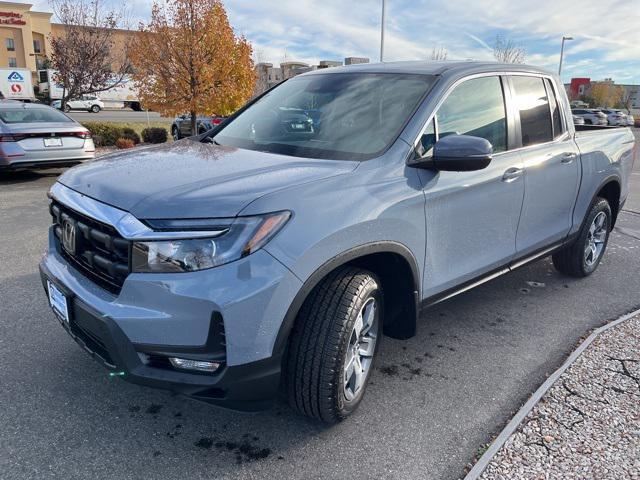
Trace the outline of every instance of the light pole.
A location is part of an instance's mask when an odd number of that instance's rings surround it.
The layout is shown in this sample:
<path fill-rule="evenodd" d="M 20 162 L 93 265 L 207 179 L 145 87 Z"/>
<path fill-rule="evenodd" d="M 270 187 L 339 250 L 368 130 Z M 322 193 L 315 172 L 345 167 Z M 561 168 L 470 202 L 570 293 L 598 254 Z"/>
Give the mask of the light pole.
<path fill-rule="evenodd" d="M 382 0 L 382 4 L 381 25 L 381 32 L 380 55 L 380 62 L 383 62 L 384 52 L 384 43 L 385 27 L 386 5 L 386 0 Z"/>
<path fill-rule="evenodd" d="M 562 67 L 563 59 L 564 47 L 565 41 L 572 40 L 573 40 L 573 36 L 564 36 L 564 34 L 562 38 L 561 49 L 559 66 L 558 75 L 561 76 Z"/>

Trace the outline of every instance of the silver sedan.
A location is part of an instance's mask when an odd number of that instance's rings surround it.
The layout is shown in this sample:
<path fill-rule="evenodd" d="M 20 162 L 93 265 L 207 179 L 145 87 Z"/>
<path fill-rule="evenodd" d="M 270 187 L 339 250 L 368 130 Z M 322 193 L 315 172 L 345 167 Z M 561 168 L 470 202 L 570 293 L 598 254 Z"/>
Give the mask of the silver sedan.
<path fill-rule="evenodd" d="M 44 168 L 73 165 L 95 157 L 95 146 L 90 133 L 86 128 L 61 112 L 42 104 L 2 100 L 0 104 L 0 171 L 30 168 Z"/>

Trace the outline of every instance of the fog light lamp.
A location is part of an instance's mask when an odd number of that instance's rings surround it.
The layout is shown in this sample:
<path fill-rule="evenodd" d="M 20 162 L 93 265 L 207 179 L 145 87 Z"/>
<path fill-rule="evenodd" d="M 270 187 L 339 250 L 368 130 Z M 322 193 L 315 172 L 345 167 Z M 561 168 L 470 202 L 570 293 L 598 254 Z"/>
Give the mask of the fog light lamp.
<path fill-rule="evenodd" d="M 217 371 L 220 366 L 219 362 L 200 361 L 200 360 L 183 359 L 174 357 L 170 357 L 169 360 L 173 367 L 181 369 L 189 370 L 193 370 L 211 373 Z"/>

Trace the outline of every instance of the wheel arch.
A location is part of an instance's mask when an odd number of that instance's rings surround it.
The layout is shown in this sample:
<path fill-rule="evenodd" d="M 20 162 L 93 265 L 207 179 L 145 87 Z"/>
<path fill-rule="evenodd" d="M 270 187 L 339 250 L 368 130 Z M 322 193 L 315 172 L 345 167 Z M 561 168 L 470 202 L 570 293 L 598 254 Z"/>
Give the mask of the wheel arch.
<path fill-rule="evenodd" d="M 273 355 L 283 354 L 286 349 L 291 331 L 301 308 L 308 296 L 320 282 L 336 269 L 347 265 L 356 266 L 376 274 L 380 279 L 385 297 L 385 314 L 384 333 L 389 336 L 402 339 L 409 338 L 415 334 L 418 312 L 418 293 L 420 289 L 420 270 L 413 254 L 406 246 L 400 243 L 390 241 L 388 242 L 376 242 L 359 246 L 348 250 L 334 257 L 316 269 L 302 285 L 288 309 L 280 328 L 273 349 Z"/>
<path fill-rule="evenodd" d="M 614 228 L 620 208 L 621 184 L 619 177 L 615 176 L 610 176 L 601 183 L 597 190 L 597 192 L 592 200 L 592 203 L 598 197 L 605 198 L 609 203 L 612 213 L 612 223 L 611 228 Z"/>

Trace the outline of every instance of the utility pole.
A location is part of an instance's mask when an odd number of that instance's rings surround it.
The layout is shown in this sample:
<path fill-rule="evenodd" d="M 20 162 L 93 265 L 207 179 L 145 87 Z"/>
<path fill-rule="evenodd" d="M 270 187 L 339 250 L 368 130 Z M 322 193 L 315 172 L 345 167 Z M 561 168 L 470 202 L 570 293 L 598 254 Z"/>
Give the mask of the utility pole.
<path fill-rule="evenodd" d="M 382 4 L 381 25 L 381 30 L 380 57 L 380 62 L 383 62 L 384 56 L 384 46 L 385 28 L 386 6 L 386 0 L 382 0 Z"/>

